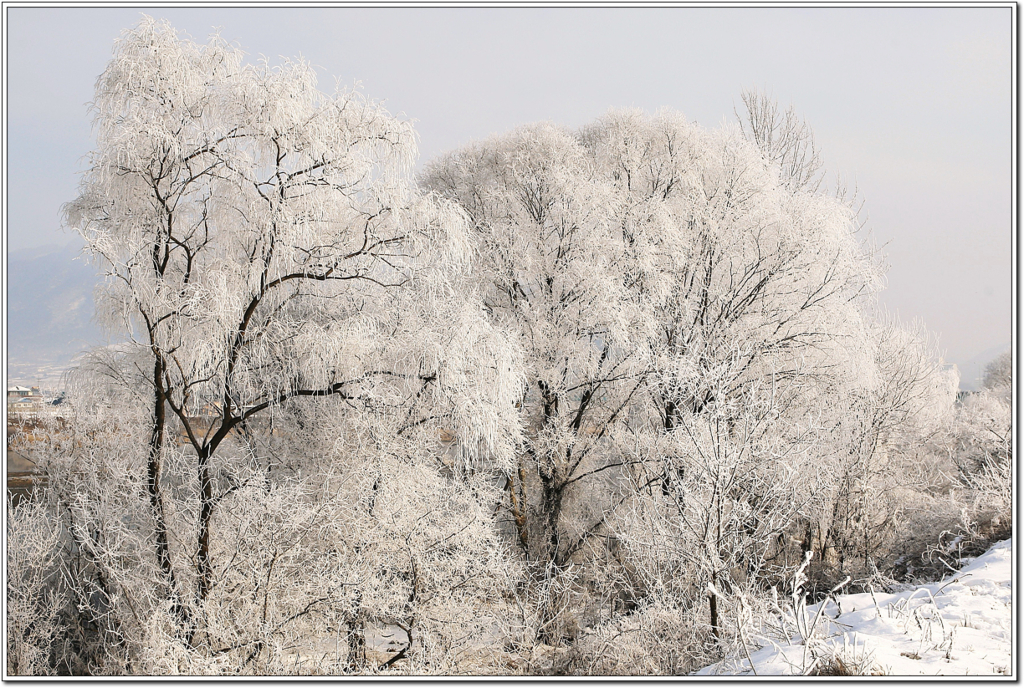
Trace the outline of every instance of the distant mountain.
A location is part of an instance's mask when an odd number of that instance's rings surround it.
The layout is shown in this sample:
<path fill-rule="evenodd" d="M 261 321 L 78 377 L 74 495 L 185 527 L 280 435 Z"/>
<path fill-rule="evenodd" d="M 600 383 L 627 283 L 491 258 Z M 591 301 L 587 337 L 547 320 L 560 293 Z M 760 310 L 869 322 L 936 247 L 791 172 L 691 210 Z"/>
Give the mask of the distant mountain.
<path fill-rule="evenodd" d="M 93 290 L 98 280 L 97 270 L 78 257 L 82 243 L 74 241 L 62 246 L 48 246 L 12 251 L 7 256 L 7 299 L 6 310 L 8 341 L 7 361 L 9 380 L 13 383 L 53 383 L 83 349 L 105 342 L 100 329 L 93 320 L 94 309 Z"/>

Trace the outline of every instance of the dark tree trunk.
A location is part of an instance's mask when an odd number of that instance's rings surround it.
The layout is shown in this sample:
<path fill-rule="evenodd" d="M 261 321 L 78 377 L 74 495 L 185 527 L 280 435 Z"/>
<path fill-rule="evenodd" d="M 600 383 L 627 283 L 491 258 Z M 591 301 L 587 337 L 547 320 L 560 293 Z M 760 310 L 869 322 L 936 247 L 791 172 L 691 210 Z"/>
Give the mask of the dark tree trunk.
<path fill-rule="evenodd" d="M 713 593 L 709 593 L 709 600 L 710 618 L 712 630 L 712 634 L 717 641 L 720 640 L 720 623 L 718 605 L 718 596 Z"/>
<path fill-rule="evenodd" d="M 348 646 L 347 661 L 350 669 L 357 671 L 365 667 L 366 661 L 365 632 L 365 622 L 361 611 L 362 599 L 362 593 L 357 591 L 355 603 L 355 611 L 346 623 L 348 632 L 347 641 Z"/>
<path fill-rule="evenodd" d="M 543 478 L 543 490 L 542 499 L 543 511 L 546 518 L 546 529 L 548 533 L 547 543 L 548 551 L 546 559 L 559 567 L 563 566 L 562 556 L 559 550 L 560 539 L 558 530 L 561 508 L 564 495 L 564 484 L 555 481 L 558 479 L 554 476 L 549 480 Z"/>
<path fill-rule="evenodd" d="M 510 507 L 520 545 L 524 552 L 528 553 L 529 543 L 527 528 L 527 522 L 525 492 L 523 485 L 525 477 L 522 461 L 518 465 L 519 487 L 518 491 L 512 475 L 508 476 L 506 486 L 510 496 Z"/>
<path fill-rule="evenodd" d="M 177 592 L 175 579 L 169 553 L 168 535 L 161 491 L 161 467 L 163 450 L 166 439 L 166 427 L 167 423 L 165 394 L 162 381 L 163 361 L 161 354 L 155 353 L 152 382 L 154 390 L 152 427 L 149 445 L 147 471 L 147 488 L 154 520 L 155 547 L 158 564 L 166 580 L 171 595 L 175 600 L 175 612 L 180 621 L 185 621 L 184 612 Z"/>
<path fill-rule="evenodd" d="M 667 432 L 671 432 L 676 427 L 678 418 L 679 410 L 675 401 L 670 400 L 666 402 L 665 409 L 664 427 Z"/>
<path fill-rule="evenodd" d="M 198 584 L 197 597 L 202 602 L 207 598 L 211 582 L 211 566 L 209 557 L 210 543 L 210 523 L 213 509 L 212 486 L 210 477 L 209 462 L 213 450 L 205 446 L 198 454 L 198 474 L 200 489 L 200 508 L 198 542 L 197 561 Z"/>

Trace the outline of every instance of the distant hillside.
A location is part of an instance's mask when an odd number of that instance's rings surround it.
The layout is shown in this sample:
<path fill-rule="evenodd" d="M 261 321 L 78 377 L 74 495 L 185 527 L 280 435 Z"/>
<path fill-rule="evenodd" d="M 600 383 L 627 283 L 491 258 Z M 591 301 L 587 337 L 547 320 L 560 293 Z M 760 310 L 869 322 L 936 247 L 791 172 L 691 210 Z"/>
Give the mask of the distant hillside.
<path fill-rule="evenodd" d="M 94 308 L 93 289 L 97 281 L 96 269 L 77 258 L 82 243 L 75 241 L 63 246 L 49 246 L 12 251 L 7 256 L 7 279 L 8 375 L 11 382 L 54 382 L 80 351 L 104 341 L 100 329 L 93 321 Z"/>

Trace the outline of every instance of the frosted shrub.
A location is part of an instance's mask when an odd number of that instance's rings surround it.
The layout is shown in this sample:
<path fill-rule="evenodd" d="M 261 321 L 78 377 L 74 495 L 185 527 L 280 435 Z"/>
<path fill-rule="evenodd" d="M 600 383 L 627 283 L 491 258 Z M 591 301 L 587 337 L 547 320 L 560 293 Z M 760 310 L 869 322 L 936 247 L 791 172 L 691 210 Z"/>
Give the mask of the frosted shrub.
<path fill-rule="evenodd" d="M 601 675 L 624 676 L 664 675 L 674 676 L 685 675 L 721 658 L 720 648 L 707 642 L 709 630 L 707 619 L 700 609 L 685 609 L 652 600 L 630 615 L 620 615 L 609 621 L 586 630 L 558 666 L 559 673 L 575 675 Z"/>
<path fill-rule="evenodd" d="M 68 616 L 70 599 L 64 584 L 69 571 L 65 543 L 66 536 L 58 520 L 53 517 L 46 504 L 28 499 L 12 509 L 8 505 L 6 543 L 8 575 L 5 607 L 7 615 L 7 674 L 17 676 L 49 675 L 69 672 L 76 668 L 71 648 Z"/>

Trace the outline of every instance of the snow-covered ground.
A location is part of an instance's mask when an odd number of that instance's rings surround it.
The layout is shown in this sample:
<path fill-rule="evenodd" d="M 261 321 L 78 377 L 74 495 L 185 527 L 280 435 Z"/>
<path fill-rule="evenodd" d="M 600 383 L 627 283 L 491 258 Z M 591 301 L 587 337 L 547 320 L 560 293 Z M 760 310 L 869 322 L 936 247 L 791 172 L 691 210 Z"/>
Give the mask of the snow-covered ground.
<path fill-rule="evenodd" d="M 741 651 L 741 657 L 711 665 L 695 673 L 702 675 L 800 675 L 817 662 L 818 667 L 836 666 L 834 658 L 865 673 L 880 675 L 1012 675 L 1012 540 L 1004 540 L 993 547 L 944 580 L 895 593 L 838 595 L 838 606 L 830 599 L 806 645 L 798 632 L 794 634 L 792 644 L 773 642 L 751 632 L 747 645 L 748 657 Z M 807 607 L 805 618 L 812 621 L 819 607 Z M 788 628 L 794 628 L 796 619 L 790 616 Z"/>

